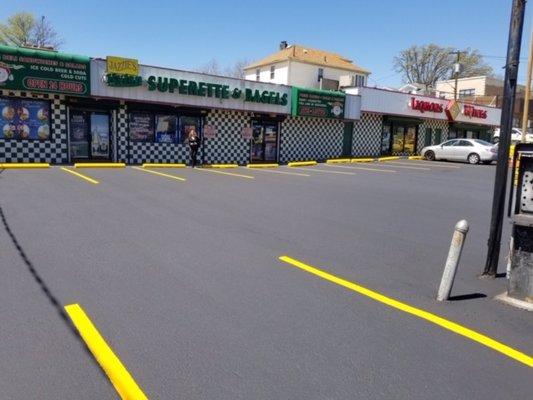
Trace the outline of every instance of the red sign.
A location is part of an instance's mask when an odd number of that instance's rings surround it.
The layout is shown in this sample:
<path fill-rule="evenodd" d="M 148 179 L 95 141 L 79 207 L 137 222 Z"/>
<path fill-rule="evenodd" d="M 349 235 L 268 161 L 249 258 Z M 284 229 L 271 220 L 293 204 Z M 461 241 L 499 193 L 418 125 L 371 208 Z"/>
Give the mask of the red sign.
<path fill-rule="evenodd" d="M 466 103 L 463 107 L 463 115 L 464 115 L 471 118 L 475 118 L 486 119 L 487 117 L 487 111 L 482 109 L 476 108 L 472 105 L 468 105 Z"/>
<path fill-rule="evenodd" d="M 422 113 L 427 112 L 442 113 L 443 111 L 443 105 L 439 103 L 427 101 L 418 100 L 414 97 L 412 97 L 411 100 L 410 105 L 413 110 L 417 110 L 421 112 Z"/>
<path fill-rule="evenodd" d="M 216 136 L 217 131 L 215 127 L 211 125 L 205 125 L 203 128 L 203 132 L 204 138 L 209 139 L 214 139 Z"/>

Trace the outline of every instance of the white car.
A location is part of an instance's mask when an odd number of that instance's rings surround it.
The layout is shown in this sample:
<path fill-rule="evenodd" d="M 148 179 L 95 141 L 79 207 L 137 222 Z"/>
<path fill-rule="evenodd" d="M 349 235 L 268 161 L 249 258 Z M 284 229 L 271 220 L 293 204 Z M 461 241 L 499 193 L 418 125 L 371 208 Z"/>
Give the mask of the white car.
<path fill-rule="evenodd" d="M 421 154 L 424 158 L 431 161 L 438 160 L 465 161 L 471 164 L 477 164 L 481 162 L 485 164 L 489 164 L 493 161 L 497 161 L 497 147 L 490 143 L 479 139 L 451 139 L 440 144 L 423 148 Z"/>
<path fill-rule="evenodd" d="M 522 138 L 522 130 L 517 128 L 512 128 L 511 135 L 511 142 L 514 143 L 521 142 Z M 500 134 L 500 128 L 496 128 L 494 132 L 493 139 L 493 143 L 497 143 L 499 142 Z M 529 133 L 526 133 L 526 142 L 530 143 L 533 142 L 533 134 Z"/>

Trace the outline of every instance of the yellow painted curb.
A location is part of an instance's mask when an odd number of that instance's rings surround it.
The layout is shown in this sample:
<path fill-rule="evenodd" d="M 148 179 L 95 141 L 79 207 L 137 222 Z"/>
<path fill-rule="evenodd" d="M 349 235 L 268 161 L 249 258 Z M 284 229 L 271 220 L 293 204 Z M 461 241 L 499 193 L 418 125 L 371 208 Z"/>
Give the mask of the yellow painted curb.
<path fill-rule="evenodd" d="M 206 168 L 237 168 L 238 166 L 238 164 L 208 164 L 201 167 Z"/>
<path fill-rule="evenodd" d="M 398 156 L 393 156 L 391 157 L 384 157 L 378 158 L 378 161 L 385 161 L 394 160 L 398 160 L 401 158 Z"/>
<path fill-rule="evenodd" d="M 421 156 L 409 156 L 408 159 L 411 160 L 420 160 L 424 158 Z"/>
<path fill-rule="evenodd" d="M 352 158 L 351 161 L 351 163 L 370 162 L 372 162 L 375 160 L 372 158 Z"/>
<path fill-rule="evenodd" d="M 247 168 L 275 168 L 279 166 L 280 165 L 276 163 L 273 163 L 269 164 L 249 164 L 248 163 Z"/>
<path fill-rule="evenodd" d="M 48 168 L 50 167 L 49 163 L 2 163 L 0 166 L 1 169 L 41 169 Z"/>
<path fill-rule="evenodd" d="M 79 304 L 65 305 L 65 309 L 72 322 L 80 334 L 89 349 L 109 378 L 119 395 L 122 400 L 148 400 L 146 396 L 122 363 L 118 358 L 89 318 Z"/>
<path fill-rule="evenodd" d="M 287 164 L 289 168 L 290 167 L 309 166 L 312 166 L 317 164 L 317 162 L 315 161 L 302 161 L 298 162 L 290 162 Z"/>
<path fill-rule="evenodd" d="M 141 168 L 185 168 L 186 166 L 185 164 L 181 163 L 143 163 Z"/>
<path fill-rule="evenodd" d="M 348 163 L 352 162 L 351 161 L 351 159 L 347 158 L 343 159 L 330 159 L 326 160 L 326 163 L 329 164 Z"/>
<path fill-rule="evenodd" d="M 125 163 L 75 163 L 74 166 L 76 168 L 125 168 Z"/>

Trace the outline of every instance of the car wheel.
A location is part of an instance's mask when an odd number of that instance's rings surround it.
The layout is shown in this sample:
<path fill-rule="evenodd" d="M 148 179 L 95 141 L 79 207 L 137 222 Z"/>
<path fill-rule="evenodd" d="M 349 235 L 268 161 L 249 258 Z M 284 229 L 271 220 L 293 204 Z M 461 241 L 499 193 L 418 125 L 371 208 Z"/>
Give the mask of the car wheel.
<path fill-rule="evenodd" d="M 471 164 L 478 164 L 480 161 L 480 157 L 479 155 L 475 153 L 472 153 L 468 156 L 467 161 Z"/>
<path fill-rule="evenodd" d="M 497 144 L 499 142 L 499 138 L 498 137 L 494 137 L 492 141 L 493 144 Z"/>
<path fill-rule="evenodd" d="M 435 160 L 435 153 L 432 151 L 427 151 L 424 156 L 426 160 L 433 161 Z"/>

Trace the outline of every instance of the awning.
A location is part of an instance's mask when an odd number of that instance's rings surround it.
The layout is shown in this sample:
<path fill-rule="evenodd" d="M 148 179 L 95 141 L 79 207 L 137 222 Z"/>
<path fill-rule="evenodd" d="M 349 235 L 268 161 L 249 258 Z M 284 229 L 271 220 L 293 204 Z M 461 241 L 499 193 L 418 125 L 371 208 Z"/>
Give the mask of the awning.
<path fill-rule="evenodd" d="M 49 51 L 10 46 L 0 45 L 0 53 L 6 54 L 10 54 L 16 56 L 20 56 L 37 58 L 62 61 L 67 62 L 86 63 L 90 62 L 90 58 L 85 56 L 76 55 L 56 52 L 57 51 Z"/>
<path fill-rule="evenodd" d="M 415 125 L 419 125 L 423 123 L 423 120 L 418 118 L 414 118 L 394 116 L 385 115 L 383 118 L 383 122 L 386 123 L 390 122 L 397 123 L 408 124 Z"/>

